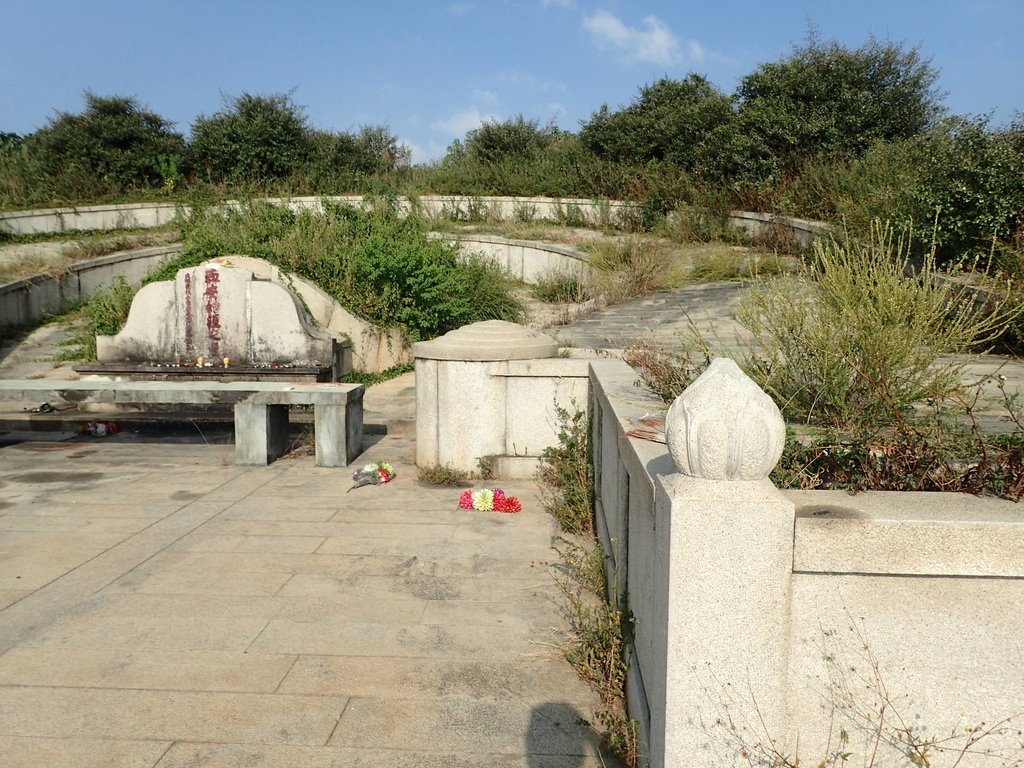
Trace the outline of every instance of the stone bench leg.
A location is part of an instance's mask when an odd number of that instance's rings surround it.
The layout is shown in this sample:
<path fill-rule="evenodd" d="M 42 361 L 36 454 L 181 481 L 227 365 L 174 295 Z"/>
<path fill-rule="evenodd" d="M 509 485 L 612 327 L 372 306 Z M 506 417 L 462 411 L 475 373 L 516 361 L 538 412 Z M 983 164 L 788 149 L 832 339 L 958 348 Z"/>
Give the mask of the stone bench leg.
<path fill-rule="evenodd" d="M 266 466 L 285 453 L 288 447 L 288 405 L 272 405 L 243 403 L 234 404 L 234 415 L 236 464 Z"/>
<path fill-rule="evenodd" d="M 315 405 L 314 417 L 316 465 L 326 467 L 343 467 L 356 459 L 362 450 L 362 403 L 359 399 L 346 405 Z"/>

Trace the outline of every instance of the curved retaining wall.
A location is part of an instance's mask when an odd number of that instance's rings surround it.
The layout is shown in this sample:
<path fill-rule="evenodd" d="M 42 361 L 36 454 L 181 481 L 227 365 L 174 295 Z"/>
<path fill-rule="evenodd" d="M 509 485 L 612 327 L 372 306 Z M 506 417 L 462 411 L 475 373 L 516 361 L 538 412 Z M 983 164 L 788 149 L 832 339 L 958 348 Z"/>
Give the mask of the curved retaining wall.
<path fill-rule="evenodd" d="M 491 259 L 512 277 L 527 283 L 534 283 L 546 276 L 555 273 L 562 275 L 580 275 L 590 267 L 585 253 L 569 246 L 547 243 L 541 241 L 513 240 L 496 236 L 471 234 L 455 237 L 435 235 L 440 239 L 459 246 L 462 253 L 480 253 Z"/>
<path fill-rule="evenodd" d="M 0 286 L 0 327 L 24 325 L 37 322 L 48 315 L 59 314 L 111 284 L 117 276 L 123 276 L 130 284 L 140 284 L 144 277 L 164 261 L 180 252 L 181 244 L 118 252 L 73 264 L 60 276 L 39 275 Z M 444 238 L 460 245 L 463 250 L 484 253 L 515 277 L 529 283 L 534 282 L 546 273 L 579 274 L 587 265 L 585 254 L 571 247 L 532 241 L 512 240 L 488 235 L 470 235 L 457 238 Z M 375 370 L 375 364 L 365 370 Z"/>
<path fill-rule="evenodd" d="M 149 273 L 163 262 L 179 253 L 182 245 L 171 245 L 118 252 L 72 264 L 59 276 L 39 275 L 0 286 L 0 327 L 25 325 L 37 322 L 46 316 L 60 314 L 112 284 L 117 276 L 123 277 L 131 284 L 139 284 Z"/>
<path fill-rule="evenodd" d="M 635 204 L 623 201 L 601 201 L 576 198 L 568 199 L 532 197 L 486 197 L 425 195 L 414 199 L 400 198 L 398 202 L 402 210 L 418 209 L 423 215 L 461 220 L 521 221 L 543 220 L 556 221 L 572 225 L 606 226 L 620 224 L 636 208 Z M 161 226 L 174 220 L 178 209 L 188 211 L 189 207 L 168 203 L 136 203 L 120 205 L 104 205 L 5 212 L 0 212 L 0 230 L 16 234 L 56 233 L 71 230 L 105 230 L 121 228 L 145 228 Z M 732 211 L 729 222 L 754 237 L 778 228 L 787 229 L 804 247 L 829 228 L 824 223 L 754 212 Z M 318 208 L 323 200 L 352 205 L 363 205 L 363 197 L 358 195 L 321 197 L 268 198 L 268 202 L 287 204 L 295 208 Z"/>

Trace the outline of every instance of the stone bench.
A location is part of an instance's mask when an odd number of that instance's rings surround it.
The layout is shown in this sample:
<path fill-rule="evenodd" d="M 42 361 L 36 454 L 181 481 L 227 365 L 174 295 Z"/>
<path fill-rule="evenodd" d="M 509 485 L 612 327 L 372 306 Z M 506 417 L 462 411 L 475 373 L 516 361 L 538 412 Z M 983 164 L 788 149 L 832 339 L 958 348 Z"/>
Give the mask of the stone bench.
<path fill-rule="evenodd" d="M 360 454 L 363 432 L 363 385 L 343 383 L 112 381 L 65 381 L 41 380 L 0 380 L 0 401 L 64 402 L 71 404 L 105 404 L 145 406 L 153 404 L 210 405 L 215 404 L 234 405 L 234 417 L 236 463 L 243 465 L 266 465 L 284 453 L 288 446 L 288 408 L 292 405 L 313 405 L 314 411 L 316 466 L 339 467 L 351 463 Z"/>

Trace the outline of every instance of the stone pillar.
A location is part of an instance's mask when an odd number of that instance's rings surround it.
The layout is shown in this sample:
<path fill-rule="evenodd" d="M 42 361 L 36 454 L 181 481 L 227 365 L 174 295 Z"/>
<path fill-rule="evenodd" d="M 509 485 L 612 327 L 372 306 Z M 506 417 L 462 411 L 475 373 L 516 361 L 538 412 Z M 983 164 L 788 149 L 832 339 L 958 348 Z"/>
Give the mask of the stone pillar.
<path fill-rule="evenodd" d="M 266 466 L 282 455 L 288 449 L 288 405 L 243 402 L 234 404 L 235 444 L 235 463 L 241 465 Z"/>
<path fill-rule="evenodd" d="M 416 464 L 422 467 L 441 465 L 472 472 L 478 471 L 478 458 L 505 455 L 509 408 L 507 378 L 499 375 L 508 361 L 555 357 L 558 349 L 557 342 L 550 337 L 507 321 L 489 320 L 462 327 L 431 341 L 413 344 L 416 379 Z"/>
<path fill-rule="evenodd" d="M 665 660 L 664 676 L 652 698 L 651 765 L 657 767 L 748 764 L 738 757 L 743 746 L 774 739 L 785 744 L 790 590 L 793 549 L 794 507 L 767 479 L 782 453 L 786 429 L 776 404 L 730 360 L 718 359 L 673 403 L 666 420 L 666 439 L 679 474 L 665 478 L 657 503 L 667 507 L 667 530 L 659 533 L 661 567 L 658 602 L 664 610 L 663 650 L 655 655 Z"/>

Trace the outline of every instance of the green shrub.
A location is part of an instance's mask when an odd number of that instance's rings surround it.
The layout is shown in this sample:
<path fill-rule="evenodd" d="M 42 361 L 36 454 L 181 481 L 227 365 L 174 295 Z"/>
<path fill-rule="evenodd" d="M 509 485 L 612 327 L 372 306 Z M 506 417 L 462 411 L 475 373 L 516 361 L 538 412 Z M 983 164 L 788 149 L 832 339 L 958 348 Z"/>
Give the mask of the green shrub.
<path fill-rule="evenodd" d="M 591 298 L 591 288 L 579 275 L 551 271 L 541 275 L 530 286 L 530 291 L 536 299 L 549 303 L 579 303 Z"/>
<path fill-rule="evenodd" d="M 652 161 L 667 162 L 689 172 L 701 170 L 706 163 L 705 155 L 716 150 L 710 144 L 717 129 L 736 119 L 730 98 L 721 92 L 702 75 L 691 73 L 681 80 L 663 78 L 641 88 L 638 97 L 627 107 L 612 113 L 605 104 L 582 125 L 579 137 L 584 146 L 598 157 L 642 166 Z"/>
<path fill-rule="evenodd" d="M 118 276 L 110 287 L 97 293 L 87 302 L 78 309 L 70 313 L 67 318 L 68 325 L 73 329 L 61 355 L 65 359 L 96 360 L 96 335 L 113 335 L 120 331 L 127 319 L 136 291 L 122 276 Z"/>
<path fill-rule="evenodd" d="M 907 242 L 896 237 L 891 229 L 878 227 L 868 241 L 852 239 L 845 246 L 833 241 L 817 241 L 814 260 L 801 274 L 754 285 L 742 297 L 737 316 L 755 337 L 746 365 L 748 374 L 778 402 L 789 419 L 814 421 L 844 428 L 859 424 L 898 423 L 920 403 L 945 401 L 959 390 L 963 363 L 939 361 L 940 356 L 966 353 L 990 342 L 1002 332 L 1016 311 L 1003 300 L 983 309 L 968 292 L 948 280 L 939 280 L 933 256 L 927 256 L 917 270 L 912 270 Z"/>
<path fill-rule="evenodd" d="M 179 167 L 186 148 L 183 137 L 172 129 L 173 123 L 144 107 L 134 97 L 102 96 L 85 92 L 86 109 L 78 114 L 60 112 L 41 129 L 16 143 L 8 142 L 0 160 L 0 200 L 5 206 L 18 202 L 34 204 L 45 202 L 88 200 L 121 195 L 140 189 L 163 189 L 171 169 Z"/>
<path fill-rule="evenodd" d="M 545 505 L 558 521 L 562 530 L 573 535 L 594 535 L 594 502 L 593 473 L 590 448 L 590 422 L 587 410 L 572 410 L 556 407 L 556 412 L 559 422 L 558 445 L 544 449 L 538 472 L 538 480 L 545 493 Z"/>
<path fill-rule="evenodd" d="M 820 42 L 812 32 L 805 44 L 778 61 L 760 65 L 754 72 L 744 77 L 737 90 L 738 118 L 731 136 L 718 136 L 722 144 L 730 145 L 727 156 L 732 167 L 720 171 L 738 180 L 779 182 L 800 169 L 805 162 L 816 158 L 856 159 L 877 143 L 911 138 L 929 127 L 942 111 L 935 85 L 938 73 L 916 48 L 905 51 L 899 44 L 872 39 L 857 49 L 849 49 L 836 41 Z"/>
<path fill-rule="evenodd" d="M 389 212 L 369 212 L 325 202 L 322 211 L 293 211 L 284 206 L 253 202 L 234 210 L 196 210 L 183 226 L 184 246 L 182 259 L 165 268 L 162 278 L 172 269 L 235 252 L 262 258 L 314 282 L 358 316 L 381 326 L 399 324 L 413 340 L 427 339 L 472 322 L 489 319 L 521 320 L 523 309 L 511 290 L 511 282 L 492 262 L 480 256 L 461 257 L 455 247 L 428 237 L 425 225 L 416 217 L 401 218 Z"/>
<path fill-rule="evenodd" d="M 189 159 L 196 173 L 204 180 L 214 182 L 267 182 L 286 178 L 308 161 L 312 148 L 310 130 L 303 109 L 292 101 L 290 94 L 274 94 L 267 96 L 245 93 L 227 100 L 223 110 L 210 116 L 200 115 L 192 124 L 192 137 L 189 147 Z"/>
<path fill-rule="evenodd" d="M 934 249 L 940 264 L 953 263 L 995 250 L 1004 258 L 998 266 L 1017 272 L 1014 262 L 1024 243 L 1024 152 L 1018 148 L 1013 131 L 992 132 L 986 119 L 950 118 L 924 133 L 903 141 L 878 143 L 862 157 L 850 163 L 832 160 L 811 163 L 779 193 L 780 210 L 788 213 L 839 222 L 855 236 L 866 236 L 874 220 L 882 218 L 912 230 L 913 248 L 918 255 Z"/>
<path fill-rule="evenodd" d="M 673 255 L 662 243 L 634 236 L 630 236 L 594 242 L 585 246 L 592 271 L 593 292 L 613 303 L 639 296 L 647 295 L 657 290 L 670 287 L 680 282 L 680 277 L 673 269 Z"/>

